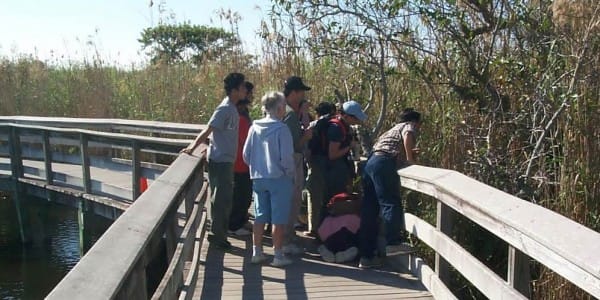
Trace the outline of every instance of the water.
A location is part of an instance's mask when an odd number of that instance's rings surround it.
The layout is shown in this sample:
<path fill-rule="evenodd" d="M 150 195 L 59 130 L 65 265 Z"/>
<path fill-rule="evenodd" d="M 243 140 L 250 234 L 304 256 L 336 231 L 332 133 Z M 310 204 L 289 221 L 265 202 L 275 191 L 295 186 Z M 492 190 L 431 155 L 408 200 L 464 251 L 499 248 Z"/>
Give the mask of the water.
<path fill-rule="evenodd" d="M 32 245 L 25 246 L 21 243 L 19 235 L 19 227 L 14 203 L 10 198 L 4 197 L 0 193 L 0 299 L 43 299 L 80 259 L 78 222 L 76 209 L 35 198 L 26 199 L 25 207 L 30 216 L 42 215 L 42 217 L 30 217 L 38 230 L 44 230 L 46 238 L 44 241 L 40 240 Z M 98 239 L 110 225 L 112 221 L 96 216 L 92 216 L 89 223 L 90 244 L 85 246 L 87 250 Z"/>

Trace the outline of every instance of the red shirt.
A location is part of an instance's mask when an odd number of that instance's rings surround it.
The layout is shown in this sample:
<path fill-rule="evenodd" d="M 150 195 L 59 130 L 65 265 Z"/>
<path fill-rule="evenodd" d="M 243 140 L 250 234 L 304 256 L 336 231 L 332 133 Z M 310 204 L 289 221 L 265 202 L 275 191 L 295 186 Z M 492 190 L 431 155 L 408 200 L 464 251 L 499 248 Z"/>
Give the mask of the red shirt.
<path fill-rule="evenodd" d="M 234 173 L 249 173 L 249 168 L 243 160 L 242 155 L 243 149 L 251 124 L 250 120 L 245 114 L 240 114 L 239 123 L 238 139 L 238 143 L 237 156 L 234 165 Z"/>

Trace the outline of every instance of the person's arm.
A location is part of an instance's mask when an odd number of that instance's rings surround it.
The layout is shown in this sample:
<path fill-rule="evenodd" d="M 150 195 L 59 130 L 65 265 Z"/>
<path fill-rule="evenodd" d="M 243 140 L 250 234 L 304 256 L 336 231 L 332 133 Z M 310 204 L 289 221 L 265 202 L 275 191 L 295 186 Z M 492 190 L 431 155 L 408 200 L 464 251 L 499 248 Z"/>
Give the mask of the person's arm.
<path fill-rule="evenodd" d="M 248 166 L 251 156 L 252 141 L 251 141 L 253 134 L 253 127 L 250 127 L 247 138 L 246 139 L 243 148 L 242 156 L 244 161 Z"/>
<path fill-rule="evenodd" d="M 180 152 L 184 153 L 191 154 L 197 146 L 201 143 L 205 142 L 210 134 L 213 132 L 214 128 L 210 126 L 209 126 L 201 132 L 190 145 L 189 145 Z"/>
<path fill-rule="evenodd" d="M 303 143 L 304 137 L 301 132 L 299 121 L 297 114 L 293 112 L 287 112 L 284 117 L 283 121 L 288 127 L 292 137 L 294 143 L 293 147 L 294 147 L 295 152 L 302 152 L 303 146 L 302 141 Z"/>
<path fill-rule="evenodd" d="M 279 146 L 280 162 L 285 174 L 289 177 L 295 180 L 295 174 L 296 176 L 295 168 L 295 164 L 293 156 L 294 153 L 292 136 L 289 129 L 284 128 L 280 131 L 279 138 Z"/>
<path fill-rule="evenodd" d="M 328 148 L 328 156 L 329 160 L 333 160 L 338 159 L 346 155 L 350 150 L 352 146 L 352 143 L 345 147 L 341 147 L 341 143 L 344 138 L 341 128 L 336 125 L 330 125 L 327 131 L 327 135 L 329 143 Z"/>
<path fill-rule="evenodd" d="M 403 136 L 403 142 L 405 149 L 406 156 L 406 160 L 411 164 L 416 164 L 416 157 L 415 153 L 416 145 L 416 141 L 414 133 L 410 131 L 407 131 Z"/>

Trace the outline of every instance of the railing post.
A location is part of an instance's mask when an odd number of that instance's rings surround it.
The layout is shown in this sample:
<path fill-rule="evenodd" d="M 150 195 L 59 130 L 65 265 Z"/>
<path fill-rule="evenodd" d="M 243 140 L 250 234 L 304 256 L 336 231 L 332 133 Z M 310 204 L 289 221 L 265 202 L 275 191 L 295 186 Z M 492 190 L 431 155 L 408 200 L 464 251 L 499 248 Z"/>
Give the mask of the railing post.
<path fill-rule="evenodd" d="M 88 136 L 82 132 L 80 135 L 80 149 L 81 159 L 83 178 L 83 187 L 85 193 L 91 193 L 91 183 L 90 166 L 90 162 L 88 148 Z"/>
<path fill-rule="evenodd" d="M 42 133 L 43 148 L 44 158 L 45 167 L 46 179 L 46 183 L 51 185 L 53 182 L 54 174 L 52 168 L 52 153 L 50 147 L 49 137 L 49 133 L 47 130 L 43 130 Z"/>
<path fill-rule="evenodd" d="M 24 175 L 23 169 L 23 165 L 21 153 L 21 146 L 19 133 L 19 129 L 15 127 L 11 127 L 9 135 L 9 149 L 11 164 L 11 173 L 12 177 L 16 180 Z"/>
<path fill-rule="evenodd" d="M 135 201 L 139 197 L 141 193 L 140 189 L 141 167 L 141 159 L 140 161 L 141 152 L 140 147 L 138 141 L 133 140 L 132 145 L 132 201 Z"/>
<path fill-rule="evenodd" d="M 453 221 L 453 217 L 451 208 L 446 205 L 442 202 L 438 200 L 437 203 L 436 224 L 436 228 L 443 233 L 451 238 L 451 233 Z M 436 252 L 435 257 L 435 270 L 438 276 L 443 283 L 448 284 L 450 278 L 449 269 L 450 265 L 441 255 Z"/>
<path fill-rule="evenodd" d="M 508 269 L 507 280 L 509 284 L 523 295 L 529 299 L 531 299 L 530 281 L 531 280 L 529 264 L 529 257 L 517 249 L 510 245 L 509 244 L 508 255 Z"/>

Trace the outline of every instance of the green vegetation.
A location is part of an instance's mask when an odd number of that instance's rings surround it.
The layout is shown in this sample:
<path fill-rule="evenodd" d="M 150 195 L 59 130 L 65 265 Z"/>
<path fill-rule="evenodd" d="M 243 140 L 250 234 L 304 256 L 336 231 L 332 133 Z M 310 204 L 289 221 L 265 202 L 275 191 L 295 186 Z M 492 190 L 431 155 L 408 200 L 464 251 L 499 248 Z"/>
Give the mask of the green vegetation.
<path fill-rule="evenodd" d="M 217 56 L 204 55 L 200 48 L 170 53 L 171 46 L 155 48 L 153 65 L 126 70 L 104 63 L 101 59 L 68 65 L 39 61 L 31 57 L 0 58 L 0 115 L 26 115 L 129 118 L 201 123 L 207 121 L 213 109 L 223 96 L 221 79 L 231 71 L 244 72 L 257 87 L 257 97 L 268 90 L 281 88 L 283 80 L 290 74 L 300 74 L 313 89 L 308 95 L 310 101 L 352 97 L 368 107 L 368 130 L 362 135 L 373 137 L 391 126 L 402 107 L 413 107 L 426 113 L 421 139 L 422 164 L 457 170 L 485 183 L 558 212 L 600 232 L 600 128 L 600 55 L 600 2 L 593 0 L 486 0 L 443 0 L 295 1 L 273 0 L 272 19 L 264 22 L 260 33 L 263 43 L 262 58 L 253 58 L 245 54 L 237 42 Z M 500 275 L 506 272 L 506 246 L 467 220 L 460 220 L 454 237 Z M 532 263 L 534 297 L 540 299 L 584 299 L 590 296 L 536 263 Z M 408 209 L 428 220 L 433 220 L 433 201 L 413 194 L 409 195 Z M 453 288 L 460 298 L 478 298 L 480 294 L 458 277 Z M 174 30 L 180 27 L 146 29 L 148 45 L 159 45 L 154 33 Z M 200 30 L 197 26 L 183 25 L 186 30 Z M 177 47 L 188 47 L 187 42 L 176 41 Z M 226 33 L 227 37 L 234 41 L 235 34 Z M 161 59 L 163 49 L 168 60 Z"/>

